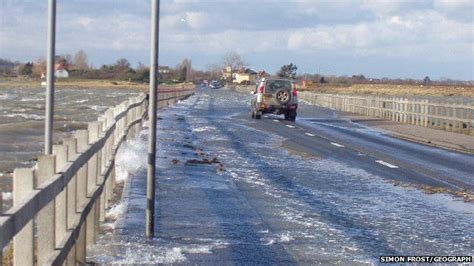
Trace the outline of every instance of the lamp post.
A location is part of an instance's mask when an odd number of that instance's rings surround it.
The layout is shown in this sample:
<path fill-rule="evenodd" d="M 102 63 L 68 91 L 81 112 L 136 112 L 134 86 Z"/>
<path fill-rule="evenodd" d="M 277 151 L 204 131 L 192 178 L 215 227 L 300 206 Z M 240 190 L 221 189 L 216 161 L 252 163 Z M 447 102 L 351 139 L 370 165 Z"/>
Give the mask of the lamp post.
<path fill-rule="evenodd" d="M 155 203 L 155 173 L 156 165 L 155 167 L 156 151 L 156 132 L 157 92 L 157 79 L 158 63 L 159 41 L 159 14 L 160 0 L 152 0 L 152 11 L 151 34 L 151 53 L 149 95 L 149 132 L 148 155 L 147 178 L 147 199 L 146 222 L 146 237 L 153 237 L 154 235 Z"/>
<path fill-rule="evenodd" d="M 52 135 L 54 107 L 54 81 L 55 47 L 55 39 L 56 17 L 56 0 L 48 0 L 48 39 L 47 62 L 47 83 L 46 92 L 45 115 L 45 145 L 44 154 L 52 154 Z"/>

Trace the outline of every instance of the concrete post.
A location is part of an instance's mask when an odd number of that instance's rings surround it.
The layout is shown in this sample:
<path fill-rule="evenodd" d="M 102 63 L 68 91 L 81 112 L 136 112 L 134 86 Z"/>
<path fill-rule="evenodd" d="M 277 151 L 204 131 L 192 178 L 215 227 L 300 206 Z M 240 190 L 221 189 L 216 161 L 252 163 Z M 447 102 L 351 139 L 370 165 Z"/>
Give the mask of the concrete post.
<path fill-rule="evenodd" d="M 36 221 L 37 227 L 37 240 L 38 246 L 37 250 L 38 258 L 38 265 L 44 265 L 47 261 L 50 254 L 54 251 L 55 247 L 55 200 L 53 200 L 38 213 Z M 54 176 L 56 167 L 55 164 L 56 160 L 54 155 L 41 155 L 38 159 L 37 184 L 40 185 L 44 183 Z"/>
<path fill-rule="evenodd" d="M 76 188 L 76 212 L 82 212 L 86 202 L 87 196 L 87 182 L 88 166 L 87 162 L 77 171 Z M 86 228 L 85 223 L 81 226 L 80 233 L 78 239 L 76 243 L 76 259 L 77 263 L 81 264 L 85 264 L 86 250 Z M 89 135 L 88 130 L 78 130 L 75 134 L 76 139 L 77 143 L 77 150 L 79 154 L 87 150 L 88 146 L 88 137 Z"/>
<path fill-rule="evenodd" d="M 34 265 L 34 249 L 35 251 L 34 234 L 33 221 L 31 221 L 27 224 L 26 224 L 20 232 L 16 234 L 13 241 L 14 245 L 13 252 L 14 250 L 14 265 Z M 27 196 L 33 191 L 34 187 L 34 170 L 31 168 L 16 168 L 13 173 L 13 204 L 17 205 Z"/>
<path fill-rule="evenodd" d="M 76 189 L 77 179 L 77 173 L 70 181 L 67 185 L 67 228 L 70 230 L 74 229 L 74 223 L 77 216 L 77 209 L 76 205 L 77 197 Z M 63 144 L 67 146 L 68 155 L 67 158 L 70 163 L 75 157 L 77 153 L 77 140 L 74 138 L 67 138 L 63 140 Z M 76 265 L 76 246 L 75 244 L 69 253 L 67 258 L 66 265 Z"/>
<path fill-rule="evenodd" d="M 88 162 L 87 187 L 87 196 L 91 193 L 96 189 L 98 177 L 97 175 L 98 161 L 98 157 L 97 153 L 92 156 Z M 87 217 L 86 226 L 86 246 L 95 243 L 96 239 L 96 218 L 95 203 L 93 208 L 90 212 Z M 97 141 L 99 136 L 99 122 L 92 122 L 88 124 L 88 141 L 90 145 L 91 145 Z"/>
<path fill-rule="evenodd" d="M 56 248 L 60 247 L 58 245 L 65 236 L 67 228 L 67 183 L 62 192 L 58 194 L 55 201 L 56 223 L 55 229 L 56 229 L 55 233 L 56 239 Z M 66 145 L 53 145 L 53 153 L 56 159 L 56 173 L 61 172 L 68 162 L 68 149 Z"/>
<path fill-rule="evenodd" d="M 85 265 L 86 259 L 86 233 L 85 224 L 84 222 L 81 226 L 79 235 L 77 240 L 76 241 L 76 264 L 79 265 Z"/>
<path fill-rule="evenodd" d="M 77 212 L 82 212 L 83 205 L 85 204 L 87 196 L 87 182 L 88 166 L 87 162 L 77 171 L 77 175 L 76 192 L 77 193 L 76 208 Z M 88 130 L 79 130 L 75 133 L 77 141 L 77 150 L 79 154 L 87 150 L 88 146 Z"/>

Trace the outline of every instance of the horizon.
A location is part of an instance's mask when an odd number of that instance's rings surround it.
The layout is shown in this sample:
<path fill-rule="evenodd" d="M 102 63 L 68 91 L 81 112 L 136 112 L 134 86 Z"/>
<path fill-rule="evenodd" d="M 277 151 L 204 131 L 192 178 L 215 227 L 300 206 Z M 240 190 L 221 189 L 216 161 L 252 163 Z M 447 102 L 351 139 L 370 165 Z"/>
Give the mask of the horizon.
<path fill-rule="evenodd" d="M 341 2 L 300 0 L 296 1 L 269 1 L 254 3 L 248 0 L 238 1 L 216 1 L 170 0 L 162 1 L 160 25 L 160 64 L 173 67 L 186 57 L 192 60 L 194 69 L 205 70 L 208 64 L 218 63 L 226 52 L 238 52 L 251 68 L 275 73 L 282 65 L 292 63 L 298 66 L 298 75 L 304 73 L 341 76 L 363 75 L 368 78 L 413 79 L 422 79 L 426 76 L 433 80 L 449 80 L 474 81 L 474 24 L 472 11 L 474 3 L 468 0 L 448 1 L 347 1 Z M 58 3 L 56 54 L 72 54 L 81 49 L 88 54 L 90 63 L 97 67 L 106 64 L 112 64 L 119 58 L 127 58 L 134 67 L 140 62 L 149 66 L 149 29 L 150 23 L 149 4 L 138 1 L 114 1 L 108 0 L 97 3 L 93 1 L 73 1 L 66 3 Z M 21 2 L 9 0 L 1 2 L 0 57 L 23 62 L 35 60 L 46 55 L 46 2 L 27 1 Z"/>

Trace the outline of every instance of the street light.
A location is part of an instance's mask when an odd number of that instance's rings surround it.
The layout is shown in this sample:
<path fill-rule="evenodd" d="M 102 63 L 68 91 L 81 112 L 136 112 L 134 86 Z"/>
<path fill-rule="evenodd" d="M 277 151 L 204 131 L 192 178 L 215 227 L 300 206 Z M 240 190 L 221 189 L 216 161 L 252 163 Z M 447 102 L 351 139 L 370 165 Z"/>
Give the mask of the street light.
<path fill-rule="evenodd" d="M 46 92 L 45 115 L 45 145 L 44 154 L 52 154 L 52 136 L 54 108 L 54 80 L 55 48 L 56 5 L 56 0 L 49 0 L 48 5 L 48 39 L 47 62 L 47 83 Z"/>
<path fill-rule="evenodd" d="M 152 12 L 151 35 L 151 53 L 150 73 L 149 96 L 149 132 L 148 155 L 147 178 L 147 199 L 146 222 L 146 237 L 153 237 L 154 235 L 155 203 L 155 173 L 156 165 L 155 167 L 156 153 L 156 123 L 157 101 L 157 77 L 158 63 L 159 41 L 159 14 L 160 0 L 152 0 Z"/>

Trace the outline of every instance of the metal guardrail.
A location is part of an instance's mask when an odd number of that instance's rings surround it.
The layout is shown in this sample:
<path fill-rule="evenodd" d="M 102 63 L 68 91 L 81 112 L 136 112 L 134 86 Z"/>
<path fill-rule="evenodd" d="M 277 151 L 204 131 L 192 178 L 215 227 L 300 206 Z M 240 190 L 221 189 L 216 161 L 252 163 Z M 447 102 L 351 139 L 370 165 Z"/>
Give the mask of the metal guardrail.
<path fill-rule="evenodd" d="M 110 204 L 115 186 L 115 155 L 122 142 L 129 137 L 134 137 L 140 130 L 142 122 L 147 115 L 148 98 L 142 93 L 139 97 L 132 98 L 113 108 L 109 109 L 94 122 L 88 123 L 88 129 L 75 131 L 74 137 L 64 139 L 61 145 L 53 145 L 53 155 L 40 155 L 35 167 L 15 169 L 13 175 L 13 207 L 0 215 L 0 251 L 9 245 L 13 244 L 13 261 L 15 265 L 55 265 L 62 264 L 73 265 L 86 263 L 86 246 L 95 243 L 99 230 L 99 224 L 105 220 L 105 213 Z M 158 101 L 164 106 L 168 105 L 167 101 L 184 97 L 193 93 L 193 89 L 182 88 L 169 90 L 160 90 Z M 2 253 L 0 252 L 0 263 L 2 261 Z"/>
<path fill-rule="evenodd" d="M 474 105 L 467 103 L 455 103 L 439 99 L 425 99 L 407 98 L 383 96 L 362 96 L 300 92 L 299 99 L 307 101 L 307 102 L 336 110 L 360 114 L 399 122 L 455 132 L 474 135 Z"/>

